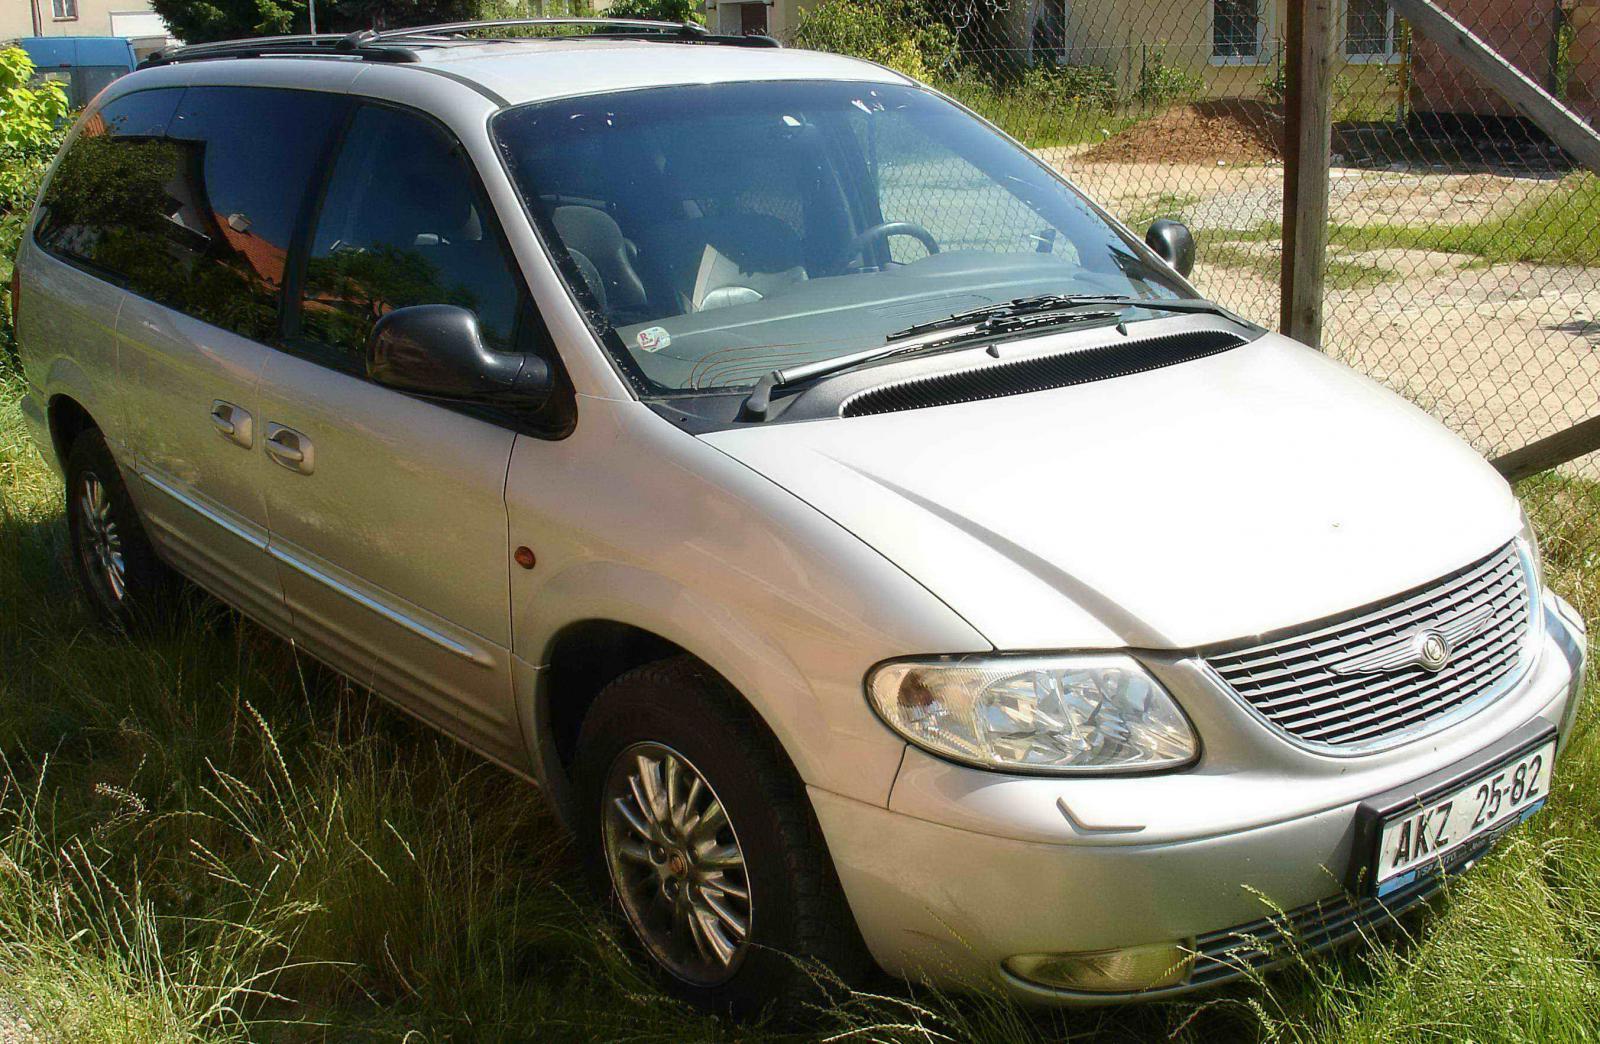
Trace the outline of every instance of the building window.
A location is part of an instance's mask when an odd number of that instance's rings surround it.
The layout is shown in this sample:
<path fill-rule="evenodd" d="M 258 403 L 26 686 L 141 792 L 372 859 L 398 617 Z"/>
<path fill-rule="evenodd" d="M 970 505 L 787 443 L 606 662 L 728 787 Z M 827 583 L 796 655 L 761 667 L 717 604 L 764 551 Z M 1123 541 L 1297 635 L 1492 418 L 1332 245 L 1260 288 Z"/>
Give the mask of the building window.
<path fill-rule="evenodd" d="M 1346 0 L 1345 48 L 1347 57 L 1354 60 L 1381 61 L 1395 57 L 1394 13 L 1386 0 Z"/>
<path fill-rule="evenodd" d="M 56 20 L 74 20 L 78 18 L 77 0 L 51 0 L 52 17 Z"/>
<path fill-rule="evenodd" d="M 1212 57 L 1214 61 L 1231 62 L 1252 62 L 1258 60 L 1261 48 L 1262 26 L 1259 0 L 1213 0 Z"/>
<path fill-rule="evenodd" d="M 756 3 L 747 3 L 740 5 L 740 31 L 742 35 L 766 35 L 768 31 L 768 13 L 766 4 L 762 2 Z"/>

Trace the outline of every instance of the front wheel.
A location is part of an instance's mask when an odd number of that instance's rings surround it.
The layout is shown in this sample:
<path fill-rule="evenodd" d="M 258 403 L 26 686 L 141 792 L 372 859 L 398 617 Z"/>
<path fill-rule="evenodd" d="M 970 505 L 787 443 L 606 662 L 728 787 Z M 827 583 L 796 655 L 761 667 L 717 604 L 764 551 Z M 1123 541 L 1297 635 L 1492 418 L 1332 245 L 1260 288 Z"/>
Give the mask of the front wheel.
<path fill-rule="evenodd" d="M 585 809 L 583 836 L 592 876 L 625 917 L 641 952 L 660 972 L 669 990 L 702 1007 L 748 1015 L 769 1004 L 788 1008 L 817 993 L 809 963 L 822 962 L 848 982 L 861 977 L 871 965 L 837 880 L 802 786 L 763 725 L 722 679 L 688 656 L 636 668 L 604 689 L 586 719 L 580 735 L 578 777 Z"/>

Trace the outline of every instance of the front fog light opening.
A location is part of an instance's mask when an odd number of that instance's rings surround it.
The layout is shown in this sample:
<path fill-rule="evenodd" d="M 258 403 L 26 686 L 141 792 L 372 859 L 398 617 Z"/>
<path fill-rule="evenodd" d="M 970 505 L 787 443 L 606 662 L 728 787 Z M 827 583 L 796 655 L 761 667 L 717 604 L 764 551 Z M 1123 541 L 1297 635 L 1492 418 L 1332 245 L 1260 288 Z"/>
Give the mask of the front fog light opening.
<path fill-rule="evenodd" d="M 1132 993 L 1183 985 L 1190 980 L 1197 954 L 1190 943 L 1172 942 L 1090 952 L 1025 954 L 1008 957 L 1002 965 L 1009 974 L 1028 983 L 1046 988 L 1098 993 Z"/>

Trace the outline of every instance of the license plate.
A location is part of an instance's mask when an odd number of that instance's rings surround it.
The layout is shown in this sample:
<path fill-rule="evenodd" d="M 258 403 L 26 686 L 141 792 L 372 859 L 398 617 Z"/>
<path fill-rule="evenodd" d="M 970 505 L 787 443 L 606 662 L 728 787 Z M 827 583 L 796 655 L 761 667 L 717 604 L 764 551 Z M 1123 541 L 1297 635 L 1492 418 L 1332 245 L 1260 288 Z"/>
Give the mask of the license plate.
<path fill-rule="evenodd" d="M 1371 877 L 1380 896 L 1415 880 L 1418 875 L 1450 861 L 1447 857 L 1474 841 L 1535 813 L 1545 802 L 1549 787 L 1556 742 L 1552 739 L 1497 764 L 1465 783 L 1411 804 L 1409 809 L 1397 811 L 1381 820 L 1378 833 L 1377 864 Z"/>

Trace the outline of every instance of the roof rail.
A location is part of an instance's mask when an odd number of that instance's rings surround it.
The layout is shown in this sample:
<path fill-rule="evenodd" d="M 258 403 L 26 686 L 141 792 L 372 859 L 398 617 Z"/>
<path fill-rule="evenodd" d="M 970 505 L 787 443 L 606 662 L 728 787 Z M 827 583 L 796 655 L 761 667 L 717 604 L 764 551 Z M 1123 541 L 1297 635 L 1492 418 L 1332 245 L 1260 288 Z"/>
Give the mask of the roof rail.
<path fill-rule="evenodd" d="M 407 63 L 419 61 L 416 52 L 406 47 L 376 44 L 369 33 L 347 34 L 287 35 L 252 38 L 190 45 L 154 52 L 139 64 L 140 69 L 192 61 L 231 58 L 247 58 L 282 55 L 323 55 L 395 63 Z"/>
<path fill-rule="evenodd" d="M 425 46 L 461 41 L 467 33 L 486 29 L 587 27 L 596 31 L 572 35 L 571 39 L 634 39 L 663 42 L 755 47 L 782 47 L 779 41 L 769 36 L 741 36 L 714 34 L 699 24 L 622 18 L 574 17 L 566 18 L 529 18 L 467 21 L 385 30 L 361 30 L 346 34 L 289 35 L 241 39 L 189 45 L 153 53 L 138 66 L 144 68 L 201 60 L 274 56 L 330 56 L 394 63 L 418 62 L 418 53 L 398 40 Z"/>
<path fill-rule="evenodd" d="M 531 18 L 478 20 L 351 34 L 352 39 L 359 36 L 363 42 L 434 37 L 451 37 L 482 29 L 531 27 L 536 28 L 587 27 L 601 31 L 582 35 L 589 37 L 620 38 L 642 38 L 664 42 L 680 42 L 759 47 L 782 47 L 781 43 L 770 36 L 714 34 L 695 22 L 676 22 L 630 18 L 584 17 Z"/>

